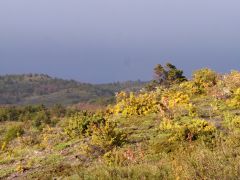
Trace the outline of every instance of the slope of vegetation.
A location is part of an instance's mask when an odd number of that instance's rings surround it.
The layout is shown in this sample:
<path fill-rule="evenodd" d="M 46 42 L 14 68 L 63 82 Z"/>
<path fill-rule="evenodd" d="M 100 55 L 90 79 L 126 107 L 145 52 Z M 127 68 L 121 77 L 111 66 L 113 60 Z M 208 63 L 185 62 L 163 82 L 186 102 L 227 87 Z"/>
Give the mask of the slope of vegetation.
<path fill-rule="evenodd" d="M 167 64 L 165 68 L 159 65 L 155 70 L 157 78 L 145 88 L 138 92 L 119 92 L 116 96 L 116 103 L 101 111 L 86 111 L 63 107 L 59 105 L 49 108 L 44 106 L 0 107 L 0 118 L 0 178 L 17 179 L 49 179 L 53 178 L 66 179 L 200 179 L 239 179 L 240 173 L 240 72 L 234 71 L 228 74 L 219 74 L 209 69 L 202 69 L 194 72 L 191 80 L 186 80 L 181 71 L 171 64 Z"/>
<path fill-rule="evenodd" d="M 116 92 L 123 90 L 131 91 L 130 90 L 135 91 L 141 89 L 145 83 L 140 81 L 131 81 L 122 83 L 118 83 L 104 84 L 95 85 L 84 83 L 80 83 L 76 81 L 70 80 L 65 80 L 51 77 L 47 75 L 41 74 L 27 74 L 23 75 L 10 75 L 0 76 L 0 104 L 16 104 L 20 105 L 39 104 L 52 105 L 60 103 L 65 105 L 69 105 L 79 103 L 100 103 L 105 104 L 112 101 Z"/>

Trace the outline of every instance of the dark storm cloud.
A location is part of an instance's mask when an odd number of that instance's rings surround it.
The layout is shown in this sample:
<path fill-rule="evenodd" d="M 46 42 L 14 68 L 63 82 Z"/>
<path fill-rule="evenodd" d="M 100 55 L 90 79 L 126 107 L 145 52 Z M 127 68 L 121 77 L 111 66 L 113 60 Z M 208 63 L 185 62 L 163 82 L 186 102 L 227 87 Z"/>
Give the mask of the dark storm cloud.
<path fill-rule="evenodd" d="M 19 1 L 13 0 L 1 0 L 0 5 L 0 74 L 13 73 L 26 73 L 30 72 L 45 73 L 55 76 L 77 79 L 82 81 L 97 82 L 105 82 L 132 79 L 150 79 L 152 75 L 152 69 L 155 64 L 170 61 L 183 68 L 188 75 L 194 68 L 209 67 L 219 71 L 225 72 L 231 69 L 240 69 L 240 62 L 240 10 L 239 12 L 240 2 L 236 0 L 204 0 L 200 1 L 184 0 L 172 0 L 168 1 L 158 0 L 100 0 L 35 0 L 23 0 Z"/>

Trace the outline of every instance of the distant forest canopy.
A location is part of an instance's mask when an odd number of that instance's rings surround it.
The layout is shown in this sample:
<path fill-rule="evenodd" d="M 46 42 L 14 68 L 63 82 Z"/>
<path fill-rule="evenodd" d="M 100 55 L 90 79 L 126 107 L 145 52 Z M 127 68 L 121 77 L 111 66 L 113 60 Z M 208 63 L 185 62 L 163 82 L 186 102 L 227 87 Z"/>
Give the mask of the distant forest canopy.
<path fill-rule="evenodd" d="M 104 84 L 99 84 L 95 85 L 87 83 L 83 83 L 72 80 L 65 80 L 58 78 L 53 78 L 48 75 L 44 74 L 24 74 L 20 75 L 8 75 L 0 76 L 0 104 L 10 105 L 14 105 L 43 104 L 50 106 L 57 104 L 70 105 L 80 103 L 86 103 L 107 104 L 113 102 L 115 93 L 123 90 L 126 91 L 137 91 L 141 89 L 147 83 L 140 81 L 135 81 L 119 82 Z"/>

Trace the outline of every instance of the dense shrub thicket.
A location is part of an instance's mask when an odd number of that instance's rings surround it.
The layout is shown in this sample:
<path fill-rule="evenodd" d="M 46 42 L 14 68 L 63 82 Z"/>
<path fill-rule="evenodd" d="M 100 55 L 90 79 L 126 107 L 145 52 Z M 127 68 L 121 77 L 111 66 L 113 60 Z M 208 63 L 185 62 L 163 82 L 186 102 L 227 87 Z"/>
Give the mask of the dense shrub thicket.
<path fill-rule="evenodd" d="M 18 106 L 10 106 L 0 107 L 0 122 L 3 121 L 21 121 L 36 120 L 37 122 L 37 119 L 45 121 L 47 123 L 48 123 L 48 119 L 50 119 L 50 115 L 52 117 L 64 117 L 66 114 L 67 113 L 65 108 L 64 107 L 60 105 L 56 105 L 51 108 L 48 108 L 43 105 L 37 105 L 35 106 L 28 106 L 22 107 Z"/>

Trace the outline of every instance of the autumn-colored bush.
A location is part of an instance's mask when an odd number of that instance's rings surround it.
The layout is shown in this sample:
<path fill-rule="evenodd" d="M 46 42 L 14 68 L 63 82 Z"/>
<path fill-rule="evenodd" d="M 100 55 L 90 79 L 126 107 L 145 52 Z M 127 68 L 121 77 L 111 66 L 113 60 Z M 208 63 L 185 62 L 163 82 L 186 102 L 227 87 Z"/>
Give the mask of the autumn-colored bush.
<path fill-rule="evenodd" d="M 234 92 L 231 99 L 230 98 L 227 102 L 230 107 L 236 108 L 240 108 L 240 88 L 239 88 L 235 91 Z"/>
<path fill-rule="evenodd" d="M 165 119 L 160 123 L 159 130 L 159 134 L 153 142 L 152 146 L 153 150 L 159 153 L 164 151 L 167 152 L 173 151 L 178 149 L 182 143 L 186 143 L 188 142 L 190 143 L 196 141 L 200 141 L 208 145 L 213 143 L 213 139 L 215 138 L 216 129 L 217 130 L 215 126 L 204 120 L 200 119 L 197 119 L 187 118 L 180 121 Z"/>
<path fill-rule="evenodd" d="M 232 71 L 231 73 L 227 74 L 226 73 L 223 77 L 223 81 L 225 85 L 225 87 L 229 88 L 229 90 L 233 91 L 239 88 L 240 86 L 240 72 L 238 71 Z"/>
<path fill-rule="evenodd" d="M 192 87 L 195 91 L 195 93 L 202 94 L 207 92 L 208 88 L 210 88 L 216 85 L 218 80 L 218 76 L 219 76 L 216 72 L 210 69 L 206 68 L 205 69 L 201 69 L 194 72 L 193 74 L 192 83 Z"/>
<path fill-rule="evenodd" d="M 76 113 L 67 119 L 68 123 L 67 127 L 65 128 L 65 132 L 68 136 L 72 138 L 77 137 L 81 137 L 86 135 L 90 135 L 92 130 L 91 130 L 90 126 L 95 124 L 98 125 L 101 123 L 107 121 L 102 113 L 94 113 L 86 111 L 82 111 L 84 112 L 80 112 Z"/>
<path fill-rule="evenodd" d="M 191 119 L 187 118 L 182 121 L 178 122 L 179 121 L 164 120 L 160 125 L 160 133 L 162 132 L 166 133 L 170 133 L 171 135 L 168 140 L 170 141 L 174 141 L 183 140 L 192 141 L 200 139 L 204 139 L 205 140 L 210 137 L 211 138 L 216 130 L 215 126 L 212 125 L 208 122 L 204 120 L 200 119 Z"/>
<path fill-rule="evenodd" d="M 18 125 L 14 126 L 16 125 L 13 126 L 8 129 L 7 130 L 3 138 L 3 142 L 1 142 L 1 150 L 5 150 L 6 149 L 8 144 L 13 140 L 18 137 L 22 136 L 24 133 L 24 128 L 23 130 L 22 126 Z"/>
<path fill-rule="evenodd" d="M 43 110 L 44 111 L 41 111 L 37 112 L 35 116 L 33 118 L 33 125 L 37 128 L 42 129 L 44 125 L 49 124 L 51 124 L 51 121 L 50 116 L 48 112 Z"/>
<path fill-rule="evenodd" d="M 139 93 L 139 94 L 130 93 L 122 92 L 117 94 L 116 96 L 117 102 L 115 106 L 111 108 L 108 109 L 108 111 L 116 115 L 116 114 L 120 114 L 126 117 L 136 115 L 144 115 L 152 113 L 156 113 L 159 112 L 159 108 L 161 103 L 161 90 L 157 90 L 157 91 Z"/>
<path fill-rule="evenodd" d="M 23 128 L 20 126 L 14 126 L 10 128 L 9 128 L 6 133 L 4 139 L 4 141 L 9 142 L 17 137 L 21 136 L 24 132 Z"/>
<path fill-rule="evenodd" d="M 240 116 L 229 112 L 225 112 L 223 115 L 223 126 L 226 128 L 231 129 L 229 130 L 234 131 L 236 130 L 240 132 Z"/>
<path fill-rule="evenodd" d="M 98 125 L 93 125 L 92 127 L 92 131 L 91 144 L 99 147 L 106 152 L 116 147 L 123 145 L 123 144 L 126 140 L 127 135 L 121 130 L 117 127 L 117 123 L 112 121 L 107 121 L 103 123 L 100 123 L 99 127 Z"/>
<path fill-rule="evenodd" d="M 91 148 L 92 146 L 96 147 L 100 150 L 106 152 L 110 150 L 115 147 L 120 146 L 125 142 L 126 138 L 126 134 L 121 131 L 117 126 L 117 122 L 110 120 L 101 113 L 97 113 L 81 112 L 83 113 L 78 113 L 68 119 L 68 125 L 65 129 L 65 133 L 71 138 L 82 138 L 86 137 L 90 138 L 90 143 L 87 149 Z"/>

